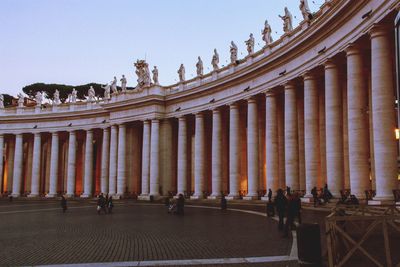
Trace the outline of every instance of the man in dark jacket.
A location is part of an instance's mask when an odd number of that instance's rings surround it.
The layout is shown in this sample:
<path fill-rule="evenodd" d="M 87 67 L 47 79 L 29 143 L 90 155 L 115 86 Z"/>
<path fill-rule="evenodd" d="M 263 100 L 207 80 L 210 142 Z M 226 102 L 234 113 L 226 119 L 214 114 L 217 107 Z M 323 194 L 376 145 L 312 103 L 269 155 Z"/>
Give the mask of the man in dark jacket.
<path fill-rule="evenodd" d="M 284 220 L 287 204 L 287 200 L 286 197 L 285 197 L 282 189 L 278 189 L 277 194 L 277 195 L 275 198 L 275 206 L 278 214 L 279 220 L 278 228 L 279 230 L 283 230 Z"/>

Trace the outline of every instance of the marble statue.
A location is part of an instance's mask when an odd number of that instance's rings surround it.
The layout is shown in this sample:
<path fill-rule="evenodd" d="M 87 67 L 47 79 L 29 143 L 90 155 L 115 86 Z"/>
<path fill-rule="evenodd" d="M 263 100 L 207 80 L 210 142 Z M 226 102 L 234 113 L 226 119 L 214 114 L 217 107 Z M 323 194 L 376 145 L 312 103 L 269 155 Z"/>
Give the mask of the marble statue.
<path fill-rule="evenodd" d="M 113 81 L 109 82 L 111 83 L 111 89 L 114 94 L 118 94 L 117 84 L 117 80 L 115 76 L 114 77 Z"/>
<path fill-rule="evenodd" d="M 73 88 L 71 95 L 71 97 L 70 102 L 72 103 L 76 103 L 77 97 L 77 92 L 75 88 Z"/>
<path fill-rule="evenodd" d="M 0 108 L 4 108 L 4 98 L 3 94 L 0 94 Z"/>
<path fill-rule="evenodd" d="M 287 7 L 285 7 L 285 15 L 283 16 L 279 15 L 279 16 L 283 21 L 284 22 L 283 27 L 283 31 L 286 33 L 288 33 L 293 30 L 292 21 L 292 16 Z"/>
<path fill-rule="evenodd" d="M 263 37 L 262 38 L 264 42 L 265 40 L 266 45 L 268 45 L 273 42 L 273 40 L 271 34 L 272 31 L 270 26 L 268 22 L 268 20 L 266 20 L 265 23 L 264 30 L 263 28 L 262 33 Z"/>
<path fill-rule="evenodd" d="M 300 5 L 299 7 L 300 9 L 304 20 L 308 21 L 309 20 L 312 18 L 311 12 L 308 5 L 308 1 L 306 0 L 300 0 Z"/>
<path fill-rule="evenodd" d="M 24 97 L 22 93 L 19 93 L 18 96 L 18 107 L 23 107 L 24 105 Z"/>
<path fill-rule="evenodd" d="M 197 76 L 201 77 L 202 75 L 203 77 L 203 61 L 202 61 L 200 56 L 198 56 L 198 62 L 196 64 Z"/>
<path fill-rule="evenodd" d="M 42 93 L 39 91 L 38 91 L 35 96 L 36 106 L 40 107 L 42 103 L 43 99 Z"/>
<path fill-rule="evenodd" d="M 255 40 L 252 33 L 251 33 L 248 40 L 246 41 L 245 42 L 245 43 L 247 47 L 248 55 L 250 55 L 254 53 L 254 48 Z"/>
<path fill-rule="evenodd" d="M 108 83 L 104 86 L 102 86 L 100 87 L 104 89 L 104 99 L 109 100 L 111 97 L 111 87 Z"/>
<path fill-rule="evenodd" d="M 185 81 L 185 68 L 183 64 L 181 64 L 179 70 L 177 72 L 179 75 L 179 80 L 181 83 Z"/>
<path fill-rule="evenodd" d="M 218 54 L 216 49 L 214 49 L 214 55 L 213 55 L 211 63 L 213 67 L 213 71 L 215 71 L 219 69 L 218 65 L 219 63 L 219 54 Z"/>
<path fill-rule="evenodd" d="M 54 95 L 53 100 L 53 104 L 58 105 L 61 103 L 60 99 L 60 95 L 59 90 L 56 89 Z"/>
<path fill-rule="evenodd" d="M 230 51 L 231 57 L 230 55 L 231 63 L 235 65 L 237 58 L 238 49 L 236 45 L 232 40 L 231 42 Z"/>
<path fill-rule="evenodd" d="M 123 74 L 121 80 L 120 78 L 121 84 L 121 88 L 122 92 L 126 92 L 127 88 L 126 90 L 127 84 L 127 80 Z"/>
<path fill-rule="evenodd" d="M 149 87 L 151 83 L 150 73 L 148 65 L 145 60 L 137 60 L 136 64 L 135 62 L 134 64 L 136 68 L 136 70 L 135 72 L 138 77 L 137 81 L 138 83 L 137 88 L 140 89 L 145 87 Z"/>
<path fill-rule="evenodd" d="M 88 91 L 88 102 L 94 102 L 95 100 L 95 91 L 93 87 L 91 85 Z"/>
<path fill-rule="evenodd" d="M 159 85 L 158 75 L 158 71 L 157 66 L 154 66 L 153 70 L 152 71 L 154 84 L 157 85 Z"/>

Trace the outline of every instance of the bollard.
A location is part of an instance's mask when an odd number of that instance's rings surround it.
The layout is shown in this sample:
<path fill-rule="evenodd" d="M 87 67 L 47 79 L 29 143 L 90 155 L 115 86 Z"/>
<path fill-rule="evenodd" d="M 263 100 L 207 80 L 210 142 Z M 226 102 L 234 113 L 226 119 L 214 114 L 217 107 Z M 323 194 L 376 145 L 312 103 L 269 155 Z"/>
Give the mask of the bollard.
<path fill-rule="evenodd" d="M 320 228 L 318 224 L 300 224 L 297 228 L 297 236 L 298 256 L 298 260 L 299 266 L 316 267 L 322 266 L 321 252 L 320 233 Z"/>

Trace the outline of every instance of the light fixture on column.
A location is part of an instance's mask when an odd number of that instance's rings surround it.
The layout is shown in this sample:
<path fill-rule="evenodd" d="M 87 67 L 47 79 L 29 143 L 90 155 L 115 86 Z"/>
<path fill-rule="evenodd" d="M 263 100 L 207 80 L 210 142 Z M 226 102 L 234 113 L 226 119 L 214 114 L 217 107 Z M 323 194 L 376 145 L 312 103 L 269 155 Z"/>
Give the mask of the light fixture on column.
<path fill-rule="evenodd" d="M 215 98 L 214 98 L 210 100 L 209 103 L 214 103 L 215 102 Z"/>
<path fill-rule="evenodd" d="M 319 49 L 318 54 L 321 54 L 325 52 L 326 48 L 326 46 L 325 46 L 320 50 Z"/>
<path fill-rule="evenodd" d="M 395 128 L 395 134 L 396 140 L 399 140 L 400 138 L 400 132 L 399 128 Z"/>
<path fill-rule="evenodd" d="M 372 12 L 372 9 L 370 10 L 364 14 L 362 15 L 362 19 L 364 19 L 368 17 L 369 17 Z"/>
<path fill-rule="evenodd" d="M 242 91 L 247 92 L 250 90 L 250 86 L 247 87 Z"/>
<path fill-rule="evenodd" d="M 175 109 L 176 112 L 181 110 L 181 107 L 177 107 L 179 108 Z"/>
<path fill-rule="evenodd" d="M 106 120 L 103 120 L 102 123 L 106 123 Z"/>
<path fill-rule="evenodd" d="M 286 69 L 284 70 L 278 74 L 280 75 L 278 76 L 282 76 L 286 74 Z"/>
<path fill-rule="evenodd" d="M 72 123 L 70 123 L 69 122 L 68 127 L 71 127 L 72 125 Z"/>
<path fill-rule="evenodd" d="M 35 129 L 37 128 L 37 125 L 36 125 L 32 128 Z"/>

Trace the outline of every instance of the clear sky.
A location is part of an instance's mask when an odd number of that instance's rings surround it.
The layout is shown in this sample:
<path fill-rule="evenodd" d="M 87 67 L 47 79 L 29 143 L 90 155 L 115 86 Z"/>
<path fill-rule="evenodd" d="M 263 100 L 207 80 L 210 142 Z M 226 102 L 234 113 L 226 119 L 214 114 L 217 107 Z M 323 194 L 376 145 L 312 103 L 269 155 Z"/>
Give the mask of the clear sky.
<path fill-rule="evenodd" d="M 177 70 L 182 62 L 186 67 L 186 80 L 193 77 L 198 56 L 202 57 L 204 64 L 204 72 L 210 72 L 213 49 L 217 49 L 220 55 L 220 66 L 226 64 L 229 59 L 229 46 L 231 39 L 238 45 L 240 58 L 247 54 L 244 41 L 248 39 L 249 33 L 253 33 L 256 40 L 255 50 L 259 50 L 264 45 L 260 33 L 267 18 L 273 30 L 273 38 L 276 39 L 283 34 L 282 21 L 277 14 L 283 15 L 284 6 L 288 6 L 293 16 L 294 28 L 300 23 L 299 0 L 153 0 L 149 1 L 133 0 L 0 0 L 0 92 L 15 95 L 20 92 L 23 86 L 38 82 L 77 85 L 93 82 L 104 83 L 109 82 L 115 75 L 119 79 L 124 73 L 128 80 L 128 86 L 136 86 L 136 77 L 133 63 L 138 59 L 146 59 L 152 69 L 154 65 L 158 65 L 160 85 L 169 85 L 175 83 L 178 77 Z M 324 0 L 308 0 L 312 12 L 318 11 Z"/>

